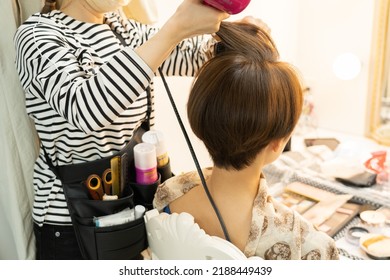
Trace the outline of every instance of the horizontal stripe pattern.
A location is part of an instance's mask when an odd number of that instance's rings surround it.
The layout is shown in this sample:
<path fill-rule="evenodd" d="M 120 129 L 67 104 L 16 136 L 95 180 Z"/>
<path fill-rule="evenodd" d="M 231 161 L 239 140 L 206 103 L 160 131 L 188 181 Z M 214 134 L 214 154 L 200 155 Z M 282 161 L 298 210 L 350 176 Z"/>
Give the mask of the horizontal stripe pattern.
<path fill-rule="evenodd" d="M 42 145 L 55 165 L 67 165 L 91 161 L 109 156 L 123 148 L 130 139 L 134 131 L 146 117 L 147 103 L 145 89 L 151 85 L 152 104 L 151 125 L 154 126 L 154 107 L 153 72 L 133 50 L 157 32 L 156 28 L 130 20 L 124 20 L 114 13 L 107 14 L 105 24 L 93 24 L 78 21 L 59 11 L 53 11 L 47 14 L 33 14 L 17 31 L 14 39 L 17 55 L 15 61 L 20 80 L 26 95 L 26 108 L 29 115 L 34 121 Z M 41 224 L 69 225 L 71 223 L 61 183 L 49 169 L 42 148 L 35 163 L 33 183 L 35 192 L 33 218 L 36 223 Z M 208 38 L 200 36 L 186 40 L 179 44 L 162 66 L 163 73 L 170 75 L 193 76 L 206 59 L 203 49 Z M 123 46 L 117 36 L 121 36 L 127 45 Z"/>

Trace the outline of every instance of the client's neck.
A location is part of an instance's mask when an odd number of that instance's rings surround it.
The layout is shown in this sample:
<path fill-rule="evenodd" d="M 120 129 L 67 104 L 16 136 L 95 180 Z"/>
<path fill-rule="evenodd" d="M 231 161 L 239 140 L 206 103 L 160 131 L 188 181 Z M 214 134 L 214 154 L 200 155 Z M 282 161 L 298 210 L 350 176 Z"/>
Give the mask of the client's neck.
<path fill-rule="evenodd" d="M 260 177 L 262 172 L 263 164 L 261 160 L 257 160 L 248 167 L 238 171 L 236 170 L 227 170 L 223 168 L 213 167 L 212 174 L 208 181 L 209 187 L 211 193 L 215 192 L 221 194 L 221 193 L 238 195 L 243 194 L 255 197 L 257 193 L 259 185 Z"/>

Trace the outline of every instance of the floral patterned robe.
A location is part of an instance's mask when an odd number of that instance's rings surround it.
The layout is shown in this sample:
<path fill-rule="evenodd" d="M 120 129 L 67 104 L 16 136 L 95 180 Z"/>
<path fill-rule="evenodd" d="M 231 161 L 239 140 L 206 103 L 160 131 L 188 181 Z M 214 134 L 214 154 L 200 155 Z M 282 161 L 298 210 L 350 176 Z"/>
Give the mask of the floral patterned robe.
<path fill-rule="evenodd" d="M 299 214 L 281 203 L 275 200 L 268 193 L 268 188 L 265 177 L 261 177 L 258 192 L 254 202 L 252 217 L 252 224 L 244 252 L 247 257 L 258 256 L 264 259 L 277 260 L 317 260 L 322 259 L 327 260 L 339 258 L 338 252 L 333 239 L 326 234 L 318 230 L 310 223 Z M 160 212 L 168 205 L 173 201 L 183 195 L 196 186 L 201 186 L 201 181 L 196 171 L 192 171 L 169 179 L 159 186 L 156 192 L 153 204 Z M 206 180 L 211 174 L 212 168 L 202 170 Z"/>

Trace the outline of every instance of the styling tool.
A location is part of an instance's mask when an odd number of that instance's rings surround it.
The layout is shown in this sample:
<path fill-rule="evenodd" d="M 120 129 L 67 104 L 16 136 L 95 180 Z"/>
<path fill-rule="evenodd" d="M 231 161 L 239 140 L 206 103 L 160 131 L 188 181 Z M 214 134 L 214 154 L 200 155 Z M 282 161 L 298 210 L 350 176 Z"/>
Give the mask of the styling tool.
<path fill-rule="evenodd" d="M 111 195 L 112 179 L 112 175 L 111 170 L 112 169 L 108 168 L 103 172 L 102 177 L 102 178 L 104 189 L 104 191 L 106 195 Z"/>
<path fill-rule="evenodd" d="M 250 0 L 204 0 L 203 2 L 208 5 L 220 10 L 224 11 L 230 14 L 237 14 L 244 10 L 248 5 L 250 2 Z"/>
<path fill-rule="evenodd" d="M 88 177 L 86 182 L 85 183 L 91 196 L 94 200 L 102 200 L 103 194 L 104 194 L 102 184 L 101 179 L 98 175 L 94 174 L 93 174 Z"/>
<path fill-rule="evenodd" d="M 120 190 L 120 186 L 121 188 L 120 181 L 120 171 L 121 157 L 119 156 L 114 156 L 110 161 L 111 168 L 112 186 L 111 191 L 112 189 L 111 195 L 117 195 L 119 198 Z"/>
<path fill-rule="evenodd" d="M 120 165 L 120 190 L 119 197 L 121 197 L 122 196 L 127 183 L 128 171 L 128 155 L 129 154 L 125 153 L 121 156 Z"/>

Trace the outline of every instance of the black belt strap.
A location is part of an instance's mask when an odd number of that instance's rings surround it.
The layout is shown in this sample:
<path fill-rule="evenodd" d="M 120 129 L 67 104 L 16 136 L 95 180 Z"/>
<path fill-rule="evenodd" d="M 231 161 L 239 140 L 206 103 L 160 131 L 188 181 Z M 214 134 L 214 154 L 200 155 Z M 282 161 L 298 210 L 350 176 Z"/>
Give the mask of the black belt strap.
<path fill-rule="evenodd" d="M 91 174 L 102 174 L 106 169 L 110 167 L 110 161 L 113 157 L 127 153 L 129 159 L 133 159 L 133 149 L 135 145 L 142 142 L 142 134 L 146 131 L 141 125 L 134 133 L 131 140 L 123 149 L 116 153 L 111 156 L 88 162 L 76 164 L 64 165 L 58 166 L 54 166 L 45 149 L 42 147 L 48 165 L 55 175 L 59 179 L 64 183 L 80 182 L 84 180 Z"/>

